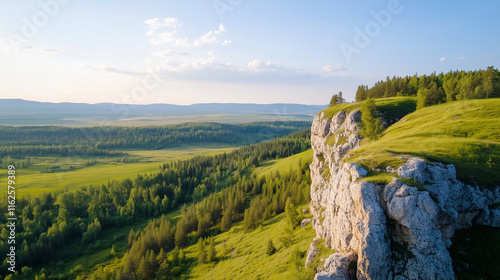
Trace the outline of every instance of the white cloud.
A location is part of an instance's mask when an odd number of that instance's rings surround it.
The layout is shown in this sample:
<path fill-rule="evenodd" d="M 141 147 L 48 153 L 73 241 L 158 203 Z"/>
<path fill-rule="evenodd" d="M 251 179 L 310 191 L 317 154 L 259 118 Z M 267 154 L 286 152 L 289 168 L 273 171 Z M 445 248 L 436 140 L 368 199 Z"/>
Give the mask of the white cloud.
<path fill-rule="evenodd" d="M 23 45 L 17 46 L 13 46 L 9 44 L 4 44 L 5 45 L 4 47 L 5 51 L 10 52 L 29 52 L 42 53 L 52 55 L 57 55 L 63 52 L 63 51 L 59 49 L 39 48 L 32 46 Z"/>
<path fill-rule="evenodd" d="M 256 59 L 251 61 L 247 64 L 247 68 L 252 71 L 259 72 L 263 72 L 265 71 L 270 72 L 274 72 L 285 69 L 280 63 L 274 62 L 269 61 L 265 62 L 259 59 Z"/>
<path fill-rule="evenodd" d="M 159 57 L 165 58 L 168 57 L 181 56 L 185 56 L 190 54 L 190 53 L 177 50 L 164 50 L 162 51 L 154 52 L 153 55 Z"/>
<path fill-rule="evenodd" d="M 235 65 L 227 61 L 221 61 L 214 50 L 204 51 L 204 47 L 217 45 L 224 46 L 232 45 L 232 41 L 225 37 L 228 32 L 221 22 L 217 29 L 206 32 L 200 36 L 189 38 L 183 35 L 180 21 L 175 18 L 161 19 L 156 18 L 145 21 L 150 27 L 146 34 L 149 38 L 151 43 L 156 46 L 161 46 L 165 45 L 164 49 L 157 49 L 146 62 L 147 69 L 151 69 L 160 76 L 187 80 L 232 83 L 264 83 L 268 84 L 281 83 L 288 84 L 307 83 L 312 80 L 321 78 L 321 76 L 299 68 L 293 68 L 287 67 L 278 62 L 268 60 L 254 59 L 245 64 Z M 330 66 L 331 71 L 336 71 L 344 67 L 338 66 Z M 112 71 L 103 67 L 102 71 Z"/>
<path fill-rule="evenodd" d="M 345 71 L 346 69 L 345 67 L 340 64 L 335 65 L 337 66 L 327 65 L 323 66 L 322 70 L 326 72 L 339 71 Z"/>
<path fill-rule="evenodd" d="M 180 47 L 189 47 L 190 45 L 189 41 L 187 37 L 181 38 L 177 32 L 176 30 L 171 31 L 167 32 L 156 33 L 150 30 L 147 35 L 151 37 L 150 42 L 154 45 L 160 45 L 168 43 L 174 43 L 175 46 Z"/>
<path fill-rule="evenodd" d="M 132 76 L 137 76 L 144 75 L 144 73 L 142 72 L 136 72 L 117 68 L 101 65 L 79 65 L 79 68 L 84 69 L 90 70 L 102 73 L 120 74 Z"/>
<path fill-rule="evenodd" d="M 177 28 L 181 26 L 181 24 L 177 18 L 167 18 L 163 19 L 159 18 L 153 18 L 145 21 L 146 24 L 149 25 L 149 29 L 146 34 L 150 39 L 151 44 L 156 45 L 160 45 L 168 43 L 174 43 L 175 46 L 181 47 L 185 47 L 189 46 L 188 40 L 186 37 L 182 38 L 177 32 Z"/>
<path fill-rule="evenodd" d="M 158 18 L 155 18 L 144 21 L 149 25 L 149 29 L 146 34 L 150 39 L 151 44 L 156 45 L 160 45 L 172 43 L 177 47 L 198 47 L 202 46 L 221 43 L 223 45 L 227 45 L 231 43 L 231 41 L 226 39 L 222 41 L 221 36 L 227 33 L 225 26 L 221 23 L 218 29 L 216 30 L 209 31 L 200 37 L 193 40 L 188 39 L 186 36 L 181 36 L 178 31 L 178 28 L 182 26 L 182 25 L 177 18 L 168 18 L 162 19 Z"/>
<path fill-rule="evenodd" d="M 465 60 L 466 58 L 467 57 L 464 56 L 460 57 L 460 60 Z"/>
<path fill-rule="evenodd" d="M 161 27 L 177 27 L 181 26 L 178 19 L 176 18 L 167 18 L 163 19 L 159 18 L 153 18 L 145 21 L 145 23 L 149 25 L 151 30 L 155 30 Z"/>
<path fill-rule="evenodd" d="M 222 23 L 219 25 L 219 29 L 214 31 L 210 31 L 205 34 L 194 40 L 193 45 L 196 46 L 200 46 L 208 44 L 213 44 L 218 43 L 220 42 L 220 38 L 219 38 L 221 34 L 226 34 L 227 32 L 223 24 Z M 227 41 L 226 39 L 224 42 Z"/>
<path fill-rule="evenodd" d="M 444 57 L 443 57 L 439 59 L 439 62 L 443 62 L 447 59 Z"/>
<path fill-rule="evenodd" d="M 205 53 L 203 57 L 181 56 L 174 60 L 168 59 L 161 61 L 150 60 L 152 64 L 150 68 L 156 69 L 156 72 L 159 76 L 189 80 L 231 83 L 248 83 L 281 84 L 295 84 L 308 83 L 321 77 L 299 68 L 290 68 L 285 66 L 280 63 L 271 61 L 265 61 L 258 59 L 251 60 L 245 65 L 235 65 L 231 63 L 223 63 L 217 60 L 215 52 L 211 51 Z"/>

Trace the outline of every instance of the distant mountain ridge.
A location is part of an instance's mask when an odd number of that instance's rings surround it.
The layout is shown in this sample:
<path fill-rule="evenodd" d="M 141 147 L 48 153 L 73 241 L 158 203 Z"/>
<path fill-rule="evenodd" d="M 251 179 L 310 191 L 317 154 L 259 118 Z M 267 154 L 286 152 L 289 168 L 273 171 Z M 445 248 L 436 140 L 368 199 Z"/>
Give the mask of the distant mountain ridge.
<path fill-rule="evenodd" d="M 299 120 L 312 120 L 317 112 L 327 107 L 327 105 L 312 105 L 277 103 L 273 104 L 227 103 L 204 103 L 188 105 L 157 104 L 145 105 L 102 103 L 95 104 L 77 103 L 57 103 L 30 101 L 19 99 L 0 99 L 0 125 L 93 125 L 102 122 L 116 122 L 120 125 L 135 124 L 139 123 L 143 125 L 150 121 L 154 124 L 163 122 L 170 123 L 182 122 L 184 116 L 198 116 L 186 118 L 186 121 L 210 121 L 233 122 L 242 122 L 245 117 L 249 117 L 249 121 L 256 120 L 263 120 L 265 115 L 271 115 L 274 119 Z M 230 117 L 230 115 L 240 115 L 239 118 Z"/>

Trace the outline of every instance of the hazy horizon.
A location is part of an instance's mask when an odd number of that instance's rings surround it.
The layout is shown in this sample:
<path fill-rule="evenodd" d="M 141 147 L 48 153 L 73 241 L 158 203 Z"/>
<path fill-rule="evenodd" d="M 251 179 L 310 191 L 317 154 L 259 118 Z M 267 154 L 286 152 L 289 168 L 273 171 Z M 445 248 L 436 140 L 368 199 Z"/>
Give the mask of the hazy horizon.
<path fill-rule="evenodd" d="M 327 104 L 332 95 L 342 90 L 346 101 L 353 101 L 358 84 L 370 85 L 389 76 L 401 76 L 455 70 L 475 70 L 500 65 L 500 39 L 496 28 L 500 23 L 496 13 L 500 8 L 500 3 L 457 1 L 450 3 L 401 0 L 349 2 L 342 1 L 292 3 L 283 1 L 163 1 L 136 2 L 51 0 L 38 2 L 0 1 L 0 59 L 0 98 L 18 98 L 43 102 L 142 104 L 250 103 L 265 104 L 270 103 Z"/>
<path fill-rule="evenodd" d="M 65 103 L 76 104 L 94 105 L 105 104 L 129 105 L 140 105 L 138 106 L 145 105 L 143 106 L 152 105 L 163 105 L 186 106 L 196 105 L 215 104 L 228 104 L 251 105 L 274 105 L 278 104 L 287 105 L 294 105 L 315 106 L 328 106 L 328 103 L 321 104 L 317 104 L 295 103 L 280 102 L 274 103 L 254 103 L 250 102 L 246 103 L 228 102 L 211 102 L 184 104 L 162 103 L 151 103 L 143 104 L 125 103 L 103 102 L 94 103 L 80 102 L 62 101 L 58 102 L 44 101 L 36 100 L 32 100 L 20 98 L 0 98 L 0 100 L 15 100 L 31 102 L 59 104 Z"/>

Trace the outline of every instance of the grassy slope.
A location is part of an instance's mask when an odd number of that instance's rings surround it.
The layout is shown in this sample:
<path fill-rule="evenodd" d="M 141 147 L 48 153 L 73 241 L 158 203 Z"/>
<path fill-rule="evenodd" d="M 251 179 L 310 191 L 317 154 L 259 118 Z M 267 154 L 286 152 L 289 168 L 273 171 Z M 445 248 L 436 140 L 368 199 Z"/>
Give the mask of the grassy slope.
<path fill-rule="evenodd" d="M 289 157 L 285 159 L 279 160 L 271 160 L 255 169 L 253 172 L 259 176 L 265 176 L 274 173 L 276 170 L 283 174 L 290 171 L 291 168 L 294 167 L 299 166 L 299 163 L 309 161 L 312 157 L 313 153 L 312 148 L 306 151 Z"/>
<path fill-rule="evenodd" d="M 286 226 L 286 217 L 283 213 L 262 223 L 260 227 L 248 233 L 243 230 L 242 222 L 234 225 L 229 232 L 222 233 L 215 238 L 216 243 L 217 257 L 220 261 L 216 264 L 210 264 L 194 265 L 189 276 L 195 279 L 286 279 L 297 279 L 297 270 L 290 269 L 292 265 L 289 258 L 294 248 L 298 248 L 302 253 L 306 252 L 316 233 L 310 224 L 303 228 L 299 226 L 294 232 L 294 244 L 288 248 L 281 246 L 278 238 L 283 235 L 283 230 Z M 264 176 L 277 170 L 284 174 L 292 168 L 297 168 L 300 162 L 310 162 L 312 155 L 312 149 L 280 160 L 272 160 L 260 167 L 256 168 L 253 172 L 259 176 Z M 195 243 L 186 249 L 186 257 L 197 259 L 197 247 Z M 266 253 L 267 243 L 271 238 L 278 251 L 270 257 Z M 305 204 L 296 208 L 299 213 L 309 205 Z M 310 213 L 303 218 L 313 218 Z M 305 258 L 302 258 L 301 264 L 305 263 Z"/>
<path fill-rule="evenodd" d="M 410 113 L 416 110 L 416 99 L 413 97 L 391 97 L 393 98 L 376 99 L 375 102 L 377 107 L 377 111 L 385 116 L 385 120 L 397 120 Z M 355 103 L 351 103 L 341 104 L 334 106 L 328 108 L 322 111 L 324 113 L 324 117 L 332 117 L 340 111 L 344 111 L 349 114 L 351 111 L 360 110 L 362 105 L 359 101 Z"/>
<path fill-rule="evenodd" d="M 90 157 L 38 157 L 39 163 L 26 168 L 19 168 L 16 172 L 17 196 L 21 197 L 27 195 L 36 196 L 44 192 L 56 192 L 67 188 L 72 189 L 90 185 L 99 186 L 97 185 L 105 184 L 110 180 L 119 180 L 140 174 L 158 171 L 161 163 L 169 161 L 186 159 L 196 155 L 211 155 L 233 150 L 236 146 L 226 145 L 209 144 L 207 145 L 186 145 L 174 148 L 158 150 L 131 150 L 125 151 L 130 154 L 130 158 L 138 160 L 138 162 L 126 163 L 118 163 L 114 162 L 113 158 L 107 159 L 101 159 L 100 162 L 107 162 L 75 170 L 50 173 L 42 173 L 51 163 L 56 162 L 69 165 L 75 165 L 90 159 Z M 5 182 L 7 169 L 2 169 L 0 172 L 0 183 Z"/>
<path fill-rule="evenodd" d="M 206 279 L 284 279 L 288 278 L 295 279 L 299 277 L 296 270 L 290 270 L 291 264 L 289 257 L 294 248 L 300 249 L 304 256 L 300 261 L 301 267 L 305 263 L 305 253 L 314 237 L 315 233 L 310 224 L 303 228 L 299 227 L 294 232 L 295 241 L 291 247 L 285 248 L 281 246 L 279 239 L 286 225 L 286 218 L 284 213 L 263 222 L 261 226 L 252 232 L 246 233 L 243 229 L 242 222 L 234 223 L 230 231 L 215 236 L 217 256 L 218 263 L 197 265 L 197 243 L 185 248 L 186 256 L 191 262 L 189 273 L 185 278 Z M 54 266 L 46 270 L 50 272 L 67 274 L 78 265 L 83 265 L 82 271 L 73 273 L 73 278 L 80 274 L 89 277 L 89 272 L 98 273 L 97 269 L 101 267 L 118 268 L 126 249 L 127 237 L 132 227 L 134 230 L 143 229 L 150 220 L 119 229 L 113 229 L 103 232 L 98 245 L 90 246 L 88 250 L 75 241 L 57 256 L 69 260 L 62 267 Z M 312 159 L 312 149 L 308 151 L 279 160 L 272 160 L 260 167 L 253 170 L 255 174 L 267 174 L 276 170 L 286 173 L 290 167 L 297 168 L 301 158 L 303 163 Z M 278 251 L 270 257 L 265 253 L 269 239 L 272 239 Z M 180 209 L 165 216 L 175 223 L 180 217 Z M 109 255 L 113 244 L 117 253 L 115 258 Z M 309 205 L 305 204 L 295 207 L 299 213 Z M 71 258 L 71 252 L 85 252 L 76 258 Z M 311 219 L 311 213 L 305 216 Z"/>
<path fill-rule="evenodd" d="M 315 235 L 315 233 L 310 224 L 303 228 L 299 226 L 294 232 L 294 244 L 288 248 L 282 247 L 279 241 L 279 237 L 283 235 L 283 230 L 286 226 L 286 215 L 283 213 L 275 217 L 266 221 L 257 229 L 248 233 L 243 230 L 240 222 L 236 225 L 228 232 L 219 235 L 215 238 L 216 244 L 217 257 L 220 261 L 215 264 L 209 264 L 195 265 L 192 269 L 190 275 L 193 279 L 272 279 L 286 279 L 290 278 L 295 279 L 296 272 L 290 269 L 292 264 L 289 261 L 289 257 L 294 248 L 298 248 L 302 253 L 306 251 Z M 186 249 L 186 256 L 193 259 L 197 259 L 197 250 L 196 243 Z M 278 250 L 274 255 L 268 256 L 266 253 L 267 244 L 271 238 Z M 297 208 L 298 211 L 309 206 L 303 205 Z M 303 258 L 302 264 L 306 261 Z"/>
<path fill-rule="evenodd" d="M 429 160 L 455 164 L 457 170 L 457 174 L 461 180 L 478 182 L 480 185 L 489 186 L 500 184 L 500 112 L 500 99 L 489 99 L 487 100 L 474 100 L 460 101 L 428 107 L 408 115 L 398 122 L 387 129 L 378 141 L 364 140 L 359 148 L 351 152 L 349 161 L 359 162 L 369 167 L 397 166 L 404 163 L 405 159 L 400 159 L 403 154 L 419 156 Z"/>

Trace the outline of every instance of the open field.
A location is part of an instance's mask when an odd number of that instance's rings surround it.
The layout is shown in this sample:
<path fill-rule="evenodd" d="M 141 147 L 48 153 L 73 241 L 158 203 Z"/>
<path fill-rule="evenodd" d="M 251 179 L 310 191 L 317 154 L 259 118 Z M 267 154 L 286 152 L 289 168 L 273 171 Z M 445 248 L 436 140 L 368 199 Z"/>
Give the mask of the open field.
<path fill-rule="evenodd" d="M 473 100 L 459 101 L 427 107 L 405 116 L 397 123 L 389 127 L 376 142 L 365 138 L 359 148 L 352 150 L 349 161 L 361 163 L 370 168 L 380 168 L 384 170 L 386 166 L 396 167 L 407 161 L 402 155 L 420 156 L 427 160 L 451 163 L 456 166 L 459 179 L 469 182 L 474 181 L 484 186 L 498 185 L 500 181 L 500 123 L 500 99 L 490 99 L 486 100 Z"/>
<path fill-rule="evenodd" d="M 98 104 L 60 103 L 52 103 L 10 99 L 0 99 L 0 125 L 11 125 L 15 126 L 28 125 L 52 125 L 78 127 L 110 125 L 117 126 L 142 126 L 176 124 L 188 122 L 200 122 L 245 123 L 257 121 L 285 121 L 294 120 L 311 121 L 315 114 L 326 107 L 325 105 L 277 104 L 195 104 L 186 106 L 182 105 L 159 104 L 145 105 L 131 105 L 104 103 Z M 22 111 L 17 110 L 24 107 Z"/>
<path fill-rule="evenodd" d="M 312 148 L 306 151 L 289 157 L 284 159 L 278 160 L 271 160 L 267 162 L 261 166 L 257 167 L 253 172 L 255 174 L 260 177 L 260 176 L 264 176 L 272 174 L 277 171 L 281 173 L 285 173 L 290 171 L 290 170 L 298 167 L 302 164 L 306 163 L 310 163 L 312 159 L 313 153 Z"/>
<path fill-rule="evenodd" d="M 119 163 L 120 158 L 98 158 L 96 164 L 89 166 L 72 170 L 49 173 L 45 172 L 49 166 L 54 164 L 71 165 L 77 165 L 82 162 L 92 159 L 91 157 L 39 157 L 36 164 L 25 168 L 18 168 L 16 171 L 17 196 L 22 197 L 26 195 L 37 196 L 42 193 L 47 192 L 55 192 L 67 189 L 73 189 L 90 185 L 97 186 L 106 183 L 111 180 L 118 180 L 135 177 L 138 174 L 154 172 L 159 170 L 159 165 L 164 162 L 186 159 L 198 155 L 211 155 L 231 151 L 237 146 L 231 145 L 206 144 L 208 145 L 183 145 L 179 147 L 156 150 L 123 150 L 129 154 L 130 163 Z M 0 173 L 0 183 L 5 182 L 7 169 L 3 169 Z"/>
<path fill-rule="evenodd" d="M 142 126 L 179 124 L 189 122 L 213 122 L 235 124 L 252 122 L 273 121 L 311 121 L 314 115 L 286 114 L 275 113 L 277 114 L 222 114 L 175 116 L 146 116 L 117 119 L 105 119 L 97 117 L 89 117 L 57 119 L 51 117 L 43 118 L 37 118 L 33 117 L 21 118 L 20 117 L 12 118 L 8 116 L 0 116 L 0 125 L 24 126 L 29 125 L 42 126 L 49 125 L 53 125 L 69 127 L 90 127 L 106 125 L 121 126 Z"/>
<path fill-rule="evenodd" d="M 188 122 L 208 122 L 229 123 L 233 124 L 253 122 L 268 121 L 311 121 L 313 116 L 311 115 L 296 115 L 282 114 L 276 113 L 278 114 L 223 114 L 201 115 L 177 116 L 143 117 L 120 119 L 113 122 L 113 125 L 124 126 L 138 126 L 163 125 L 178 124 Z M 99 125 L 99 121 L 95 120 L 80 124 L 83 126 L 88 126 Z M 71 126 L 75 126 L 74 124 L 70 124 Z"/>

